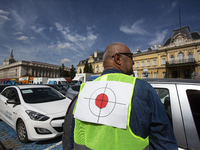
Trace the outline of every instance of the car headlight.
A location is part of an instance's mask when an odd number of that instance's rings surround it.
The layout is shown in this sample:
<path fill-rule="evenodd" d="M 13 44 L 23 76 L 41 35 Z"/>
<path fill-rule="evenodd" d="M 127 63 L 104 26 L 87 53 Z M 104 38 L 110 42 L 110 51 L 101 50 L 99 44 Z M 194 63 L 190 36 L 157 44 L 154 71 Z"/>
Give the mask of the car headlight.
<path fill-rule="evenodd" d="M 32 120 L 39 121 L 45 121 L 49 119 L 49 117 L 34 111 L 28 110 L 24 111 L 27 113 Z"/>

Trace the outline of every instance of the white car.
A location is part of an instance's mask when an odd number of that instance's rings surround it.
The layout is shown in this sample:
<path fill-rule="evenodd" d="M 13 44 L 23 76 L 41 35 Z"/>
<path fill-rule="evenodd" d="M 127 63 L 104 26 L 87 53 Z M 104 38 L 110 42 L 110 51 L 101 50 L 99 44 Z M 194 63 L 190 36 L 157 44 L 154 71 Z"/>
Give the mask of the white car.
<path fill-rule="evenodd" d="M 72 100 L 73 100 L 75 96 L 79 93 L 80 87 L 80 85 L 71 85 L 67 90 L 65 94 L 65 96 Z"/>
<path fill-rule="evenodd" d="M 31 141 L 35 141 L 51 139 L 56 137 L 62 135 L 63 131 L 64 116 L 69 105 L 71 100 L 67 98 L 58 92 L 54 89 L 48 86 L 40 85 L 19 85 L 17 86 L 8 86 L 1 92 L 0 97 L 0 118 L 17 131 L 17 135 L 19 140 L 24 143 Z"/>

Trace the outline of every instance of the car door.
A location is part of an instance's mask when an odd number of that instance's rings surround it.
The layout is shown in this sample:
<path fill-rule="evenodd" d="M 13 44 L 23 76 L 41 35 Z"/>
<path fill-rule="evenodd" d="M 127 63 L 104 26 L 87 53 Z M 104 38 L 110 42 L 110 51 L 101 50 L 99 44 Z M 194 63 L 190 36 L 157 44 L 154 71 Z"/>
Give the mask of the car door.
<path fill-rule="evenodd" d="M 150 84 L 153 86 L 160 98 L 164 108 L 165 108 L 167 114 L 172 125 L 173 130 L 180 150 L 181 148 L 186 149 L 187 149 L 187 145 L 186 136 L 185 132 L 183 119 L 179 101 L 179 97 L 177 92 L 177 88 L 175 84 L 169 84 L 161 83 L 163 84 L 155 83 Z"/>
<path fill-rule="evenodd" d="M 9 93 L 10 89 L 8 88 L 6 89 L 4 89 L 0 95 L 0 113 L 1 117 L 3 120 L 7 120 L 8 119 L 10 115 L 9 116 L 7 111 L 6 113 L 7 107 L 7 105 L 5 104 L 8 99 L 7 96 L 8 98 L 10 91 Z"/>
<path fill-rule="evenodd" d="M 16 117 L 17 113 L 16 112 L 18 107 L 17 106 L 19 105 L 14 104 L 10 104 L 6 101 L 12 99 L 16 101 L 19 101 L 19 97 L 17 92 L 15 88 L 9 87 L 11 88 L 8 88 L 4 91 L 3 92 L 1 96 L 2 104 L 1 102 L 2 107 L 2 111 L 1 113 L 3 116 L 3 118 L 7 124 L 8 123 L 11 127 L 15 128 Z"/>
<path fill-rule="evenodd" d="M 184 85 L 178 84 L 180 85 L 177 85 L 178 92 L 180 103 L 181 110 L 184 126 L 185 133 L 187 142 L 188 149 L 200 149 L 200 108 L 199 110 L 200 102 L 200 85 Z"/>

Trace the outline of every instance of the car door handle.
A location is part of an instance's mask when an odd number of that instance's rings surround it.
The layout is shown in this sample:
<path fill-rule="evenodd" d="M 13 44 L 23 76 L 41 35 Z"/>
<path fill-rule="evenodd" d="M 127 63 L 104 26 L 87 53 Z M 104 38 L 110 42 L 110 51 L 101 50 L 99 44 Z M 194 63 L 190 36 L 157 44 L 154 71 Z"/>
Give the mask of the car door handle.
<path fill-rule="evenodd" d="M 7 103 L 5 101 L 5 105 L 7 105 Z"/>

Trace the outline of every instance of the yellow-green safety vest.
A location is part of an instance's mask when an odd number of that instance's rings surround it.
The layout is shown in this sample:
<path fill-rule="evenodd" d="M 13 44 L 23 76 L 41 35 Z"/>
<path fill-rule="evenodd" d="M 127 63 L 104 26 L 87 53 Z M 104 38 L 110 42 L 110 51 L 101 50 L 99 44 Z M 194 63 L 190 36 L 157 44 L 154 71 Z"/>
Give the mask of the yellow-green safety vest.
<path fill-rule="evenodd" d="M 148 146 L 149 144 L 149 137 L 145 138 L 145 139 L 134 134 L 129 126 L 130 122 L 131 105 L 133 92 L 132 93 L 129 104 L 128 109 L 127 127 L 126 129 L 122 129 L 110 126 L 86 122 L 81 121 L 75 118 L 74 139 L 75 150 L 86 150 L 90 149 L 95 150 L 141 150 Z M 132 91 L 134 91 L 135 84 L 136 78 L 120 73 L 114 73 L 112 74 L 106 74 L 99 77 L 93 81 L 91 82 L 100 81 L 115 81 L 129 83 L 133 84 L 133 88 Z M 82 83 L 80 90 L 80 93 L 83 88 L 85 84 L 86 83 Z M 76 107 L 75 105 L 74 112 L 76 111 Z"/>

